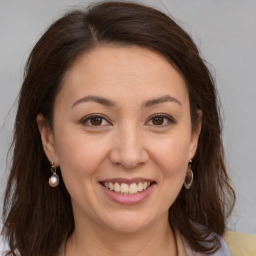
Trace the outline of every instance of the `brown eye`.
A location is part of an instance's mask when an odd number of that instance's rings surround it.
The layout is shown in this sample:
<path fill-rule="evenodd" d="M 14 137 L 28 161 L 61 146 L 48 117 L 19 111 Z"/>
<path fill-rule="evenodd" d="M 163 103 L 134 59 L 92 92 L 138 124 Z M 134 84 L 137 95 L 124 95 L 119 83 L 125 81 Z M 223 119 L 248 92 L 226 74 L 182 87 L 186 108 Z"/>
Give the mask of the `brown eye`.
<path fill-rule="evenodd" d="M 89 115 L 82 119 L 81 122 L 82 125 L 91 127 L 100 126 L 106 126 L 110 124 L 103 116 L 94 114 L 90 114 L 92 115 Z"/>
<path fill-rule="evenodd" d="M 157 116 L 152 118 L 152 123 L 155 125 L 162 125 L 164 122 L 164 117 L 161 116 Z"/>
<path fill-rule="evenodd" d="M 90 120 L 90 124 L 96 126 L 100 126 L 102 124 L 103 118 L 101 117 L 96 117 L 98 116 L 94 117 L 93 117 L 88 120 Z"/>
<path fill-rule="evenodd" d="M 157 126 L 162 127 L 170 125 L 175 123 L 175 120 L 171 117 L 169 115 L 163 114 L 157 114 L 152 117 L 151 118 L 148 122 L 147 124 L 148 124 L 152 126 Z"/>

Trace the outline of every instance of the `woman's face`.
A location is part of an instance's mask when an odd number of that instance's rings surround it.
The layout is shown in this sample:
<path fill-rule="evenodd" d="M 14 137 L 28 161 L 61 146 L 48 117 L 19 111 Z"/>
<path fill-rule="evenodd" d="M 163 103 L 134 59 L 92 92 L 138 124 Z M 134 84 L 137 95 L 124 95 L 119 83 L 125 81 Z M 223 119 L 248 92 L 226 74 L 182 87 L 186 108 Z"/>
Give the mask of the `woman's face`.
<path fill-rule="evenodd" d="M 71 197 L 75 220 L 77 225 L 83 222 L 96 226 L 124 232 L 133 232 L 162 221 L 166 223 L 168 216 L 168 210 L 175 200 L 183 185 L 189 160 L 193 158 L 196 150 L 200 126 L 192 133 L 188 93 L 184 80 L 178 72 L 162 57 L 153 51 L 135 46 L 128 47 L 106 46 L 101 46 L 88 53 L 83 54 L 68 71 L 63 81 L 62 87 L 56 98 L 54 109 L 54 119 L 53 132 L 46 127 L 40 128 L 45 151 L 49 159 L 53 159 L 56 166 L 60 166 L 64 182 Z"/>

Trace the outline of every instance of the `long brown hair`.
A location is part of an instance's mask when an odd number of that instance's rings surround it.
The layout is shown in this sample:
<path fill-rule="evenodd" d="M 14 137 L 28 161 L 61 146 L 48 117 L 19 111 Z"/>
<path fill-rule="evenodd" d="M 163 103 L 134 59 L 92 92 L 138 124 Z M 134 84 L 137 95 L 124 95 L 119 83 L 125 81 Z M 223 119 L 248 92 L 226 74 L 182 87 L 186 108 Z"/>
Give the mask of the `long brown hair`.
<path fill-rule="evenodd" d="M 103 44 L 136 45 L 156 51 L 166 58 L 178 71 L 185 79 L 189 93 L 192 124 L 196 125 L 197 119 L 197 110 L 201 109 L 203 113 L 202 126 L 197 152 L 193 160 L 194 182 L 190 190 L 182 189 L 176 200 L 169 210 L 169 220 L 171 226 L 177 228 L 193 249 L 200 252 L 211 252 L 216 250 L 219 246 L 218 236 L 208 236 L 213 232 L 222 236 L 226 226 L 226 220 L 234 206 L 235 194 L 230 185 L 224 162 L 224 156 L 221 135 L 221 128 L 216 91 L 211 75 L 189 35 L 168 16 L 157 10 L 143 5 L 123 1 L 121 2 L 105 2 L 92 5 L 88 9 L 71 11 L 51 25 L 35 46 L 30 55 L 25 70 L 25 77 L 20 93 L 13 142 L 13 152 L 12 165 L 5 195 L 3 215 L 4 228 L 2 232 L 9 243 L 10 251 L 5 255 L 38 256 L 55 255 L 66 236 L 70 235 L 74 229 L 74 222 L 70 197 L 61 178 L 59 186 L 53 189 L 48 184 L 48 179 L 50 175 L 50 165 L 44 153 L 35 117 L 41 112 L 52 126 L 53 119 L 53 108 L 56 95 L 60 89 L 61 81 L 67 70 L 81 54 Z"/>

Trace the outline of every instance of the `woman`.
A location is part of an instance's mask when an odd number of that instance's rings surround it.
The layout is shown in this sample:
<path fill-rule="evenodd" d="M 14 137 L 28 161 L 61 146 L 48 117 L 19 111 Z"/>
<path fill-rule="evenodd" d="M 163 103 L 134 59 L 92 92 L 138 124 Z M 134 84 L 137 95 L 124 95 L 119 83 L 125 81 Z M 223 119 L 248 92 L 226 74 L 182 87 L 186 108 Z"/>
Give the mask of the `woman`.
<path fill-rule="evenodd" d="M 195 255 L 203 254 L 218 255 L 241 255 L 241 250 L 252 256 L 255 251 L 256 238 L 226 231 L 226 220 L 233 208 L 235 195 L 226 172 L 221 137 L 221 129 L 214 83 L 191 38 L 172 20 L 164 14 L 151 8 L 137 4 L 121 2 L 107 2 L 92 6 L 85 11 L 73 11 L 55 22 L 42 37 L 31 52 L 26 68 L 26 73 L 20 96 L 15 128 L 13 161 L 5 198 L 3 233 L 9 242 L 10 250 L 6 255 L 36 256 L 45 255 Z"/>

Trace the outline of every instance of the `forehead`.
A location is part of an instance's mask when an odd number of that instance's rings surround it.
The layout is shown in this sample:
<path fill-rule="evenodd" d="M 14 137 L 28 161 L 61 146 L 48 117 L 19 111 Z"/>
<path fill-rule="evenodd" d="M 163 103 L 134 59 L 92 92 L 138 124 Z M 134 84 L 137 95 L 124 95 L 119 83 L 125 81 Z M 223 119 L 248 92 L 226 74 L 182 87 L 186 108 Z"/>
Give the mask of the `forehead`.
<path fill-rule="evenodd" d="M 179 97 L 181 101 L 187 100 L 188 96 L 185 81 L 173 66 L 162 56 L 158 53 L 143 47 L 133 46 L 120 46 L 109 45 L 105 46 L 100 46 L 90 51 L 83 54 L 78 58 L 67 72 L 63 80 L 60 96 L 71 98 L 74 100 L 79 97 L 97 93 L 100 96 L 106 96 L 116 101 L 125 96 L 131 98 L 149 98 L 161 96 L 164 94 L 172 94 L 171 96 Z"/>

